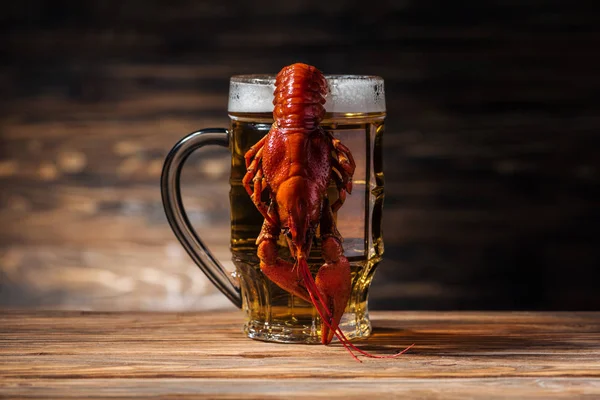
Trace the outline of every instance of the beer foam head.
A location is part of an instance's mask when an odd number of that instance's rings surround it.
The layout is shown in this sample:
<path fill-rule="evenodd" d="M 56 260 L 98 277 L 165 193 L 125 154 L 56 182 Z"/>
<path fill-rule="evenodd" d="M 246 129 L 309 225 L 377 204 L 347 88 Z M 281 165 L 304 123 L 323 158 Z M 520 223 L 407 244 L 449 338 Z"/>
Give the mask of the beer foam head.
<path fill-rule="evenodd" d="M 329 92 L 327 93 L 325 107 L 327 112 L 338 113 L 364 113 L 385 112 L 386 108 L 385 100 L 384 81 L 381 77 L 373 76 L 346 75 L 325 75 L 328 83 Z M 275 77 L 270 75 L 239 75 L 231 78 L 230 85 L 228 111 L 244 113 L 267 112 L 273 112 L 273 96 Z"/>

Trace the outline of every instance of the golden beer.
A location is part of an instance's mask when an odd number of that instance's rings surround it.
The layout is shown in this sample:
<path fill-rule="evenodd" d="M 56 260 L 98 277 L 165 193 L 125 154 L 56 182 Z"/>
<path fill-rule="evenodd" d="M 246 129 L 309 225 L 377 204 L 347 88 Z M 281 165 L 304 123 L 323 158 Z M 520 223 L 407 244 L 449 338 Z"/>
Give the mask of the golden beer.
<path fill-rule="evenodd" d="M 234 263 L 242 285 L 243 307 L 247 314 L 246 332 L 250 337 L 272 341 L 314 343 L 319 343 L 321 322 L 317 312 L 311 304 L 281 289 L 262 274 L 260 270 L 255 241 L 261 230 L 263 219 L 241 183 L 246 172 L 244 154 L 255 143 L 268 133 L 273 121 L 271 113 L 242 113 L 230 112 L 231 123 L 230 142 L 232 156 L 230 184 L 231 220 L 231 249 Z M 343 237 L 344 252 L 351 265 L 352 283 L 352 293 L 340 326 L 348 338 L 367 337 L 371 332 L 367 305 L 368 291 L 376 268 L 383 254 L 381 223 L 384 192 L 381 150 L 385 112 L 351 113 L 328 113 L 321 124 L 323 128 L 330 131 L 352 150 L 357 166 L 353 179 L 353 190 L 335 216 L 338 229 Z M 313 277 L 323 263 L 321 256 L 321 241 L 317 231 L 308 261 Z M 280 256 L 292 261 L 285 238 L 281 235 L 279 243 Z M 337 189 L 332 182 L 327 193 L 332 204 L 338 197 Z M 268 202 L 268 194 L 264 193 L 263 199 Z"/>

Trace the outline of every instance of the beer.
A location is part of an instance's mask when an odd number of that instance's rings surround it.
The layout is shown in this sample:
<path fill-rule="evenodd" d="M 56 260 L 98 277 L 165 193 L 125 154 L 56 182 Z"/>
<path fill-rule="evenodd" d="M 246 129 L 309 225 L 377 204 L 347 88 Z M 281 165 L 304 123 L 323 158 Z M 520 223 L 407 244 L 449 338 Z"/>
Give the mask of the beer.
<path fill-rule="evenodd" d="M 381 155 L 382 137 L 384 131 L 385 107 L 382 79 L 373 77 L 330 77 L 328 79 L 331 91 L 326 104 L 327 114 L 320 125 L 339 139 L 351 150 L 357 165 L 353 180 L 353 190 L 334 217 L 343 240 L 344 252 L 350 263 L 352 276 L 352 293 L 340 326 L 348 338 L 365 337 L 371 333 L 367 304 L 368 291 L 375 271 L 383 253 L 383 243 L 381 226 L 384 186 Z M 242 291 L 243 307 L 247 315 L 245 330 L 248 336 L 257 339 L 293 343 L 319 343 L 321 322 L 317 312 L 311 304 L 281 289 L 264 276 L 260 269 L 256 241 L 264 220 L 241 183 L 246 171 L 244 155 L 249 148 L 269 132 L 272 122 L 272 81 L 265 77 L 248 76 L 231 79 L 229 114 L 231 119 L 230 148 L 232 154 L 230 183 L 231 221 L 231 252 Z M 308 260 L 313 276 L 322 264 L 319 230 L 317 230 Z M 281 236 L 279 242 L 279 253 L 282 258 L 292 261 L 285 239 Z M 337 188 L 332 182 L 327 193 L 332 204 L 338 197 Z M 269 202 L 268 194 L 266 189 L 262 200 Z"/>

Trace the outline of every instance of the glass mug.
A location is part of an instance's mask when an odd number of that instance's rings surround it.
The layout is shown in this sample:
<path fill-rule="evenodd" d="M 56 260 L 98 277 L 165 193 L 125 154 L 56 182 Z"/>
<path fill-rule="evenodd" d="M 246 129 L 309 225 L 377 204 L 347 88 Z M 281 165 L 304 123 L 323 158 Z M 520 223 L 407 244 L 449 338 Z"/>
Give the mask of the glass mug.
<path fill-rule="evenodd" d="M 222 128 L 205 129 L 190 134 L 179 141 L 166 157 L 161 179 L 162 200 L 167 218 L 174 233 L 193 260 L 216 286 L 238 307 L 246 312 L 245 334 L 252 339 L 288 343 L 320 343 L 321 323 L 318 313 L 311 304 L 285 291 L 274 284 L 261 272 L 255 242 L 264 220 L 241 183 L 246 171 L 244 157 L 245 152 L 268 132 L 273 122 L 273 96 L 275 77 L 268 75 L 237 75 L 230 79 L 228 112 L 231 124 L 229 130 Z M 371 330 L 368 311 L 368 292 L 375 271 L 382 258 L 384 249 L 381 229 L 384 194 L 384 180 L 382 168 L 382 139 L 386 114 L 383 78 L 374 76 L 326 75 L 329 87 L 325 105 L 326 114 L 320 125 L 330 132 L 350 149 L 356 162 L 356 169 L 353 178 L 353 190 L 334 217 L 343 240 L 344 253 L 351 265 L 352 291 L 345 313 L 339 325 L 348 339 L 369 337 Z M 217 145 L 230 148 L 231 154 L 230 196 L 231 236 L 230 248 L 236 271 L 230 275 L 209 251 L 191 225 L 183 208 L 179 185 L 181 169 L 187 157 L 195 150 L 206 145 Z M 320 253 L 320 239 L 317 231 L 308 261 L 313 277 L 323 263 Z M 284 236 L 279 240 L 280 257 L 291 260 Z M 328 191 L 331 204 L 339 197 L 332 181 Z"/>

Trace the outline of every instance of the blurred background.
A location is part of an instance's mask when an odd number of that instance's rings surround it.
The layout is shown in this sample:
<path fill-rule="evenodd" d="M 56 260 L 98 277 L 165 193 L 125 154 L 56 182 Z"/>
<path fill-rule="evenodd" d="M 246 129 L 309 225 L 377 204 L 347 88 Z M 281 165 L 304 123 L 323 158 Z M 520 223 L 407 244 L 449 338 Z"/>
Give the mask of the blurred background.
<path fill-rule="evenodd" d="M 385 77 L 388 115 L 384 145 L 386 192 L 384 215 L 385 260 L 376 273 L 370 299 L 372 309 L 431 309 L 600 310 L 600 62 L 600 30 L 593 3 L 544 0 L 461 1 L 403 0 L 378 2 L 323 0 L 253 1 L 21 1 L 0 5 L 0 307 L 20 307 L 93 310 L 192 310 L 232 308 L 227 299 L 213 288 L 176 241 L 164 217 L 158 186 L 163 159 L 177 139 L 198 128 L 228 126 L 227 97 L 229 76 L 242 73 L 275 73 L 283 66 L 297 61 L 313 64 L 326 73 L 371 74 Z M 229 251 L 228 152 L 213 148 L 196 154 L 187 162 L 183 178 L 185 204 L 197 230 L 227 267 L 232 268 Z"/>

